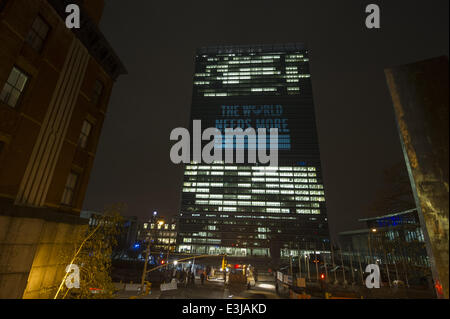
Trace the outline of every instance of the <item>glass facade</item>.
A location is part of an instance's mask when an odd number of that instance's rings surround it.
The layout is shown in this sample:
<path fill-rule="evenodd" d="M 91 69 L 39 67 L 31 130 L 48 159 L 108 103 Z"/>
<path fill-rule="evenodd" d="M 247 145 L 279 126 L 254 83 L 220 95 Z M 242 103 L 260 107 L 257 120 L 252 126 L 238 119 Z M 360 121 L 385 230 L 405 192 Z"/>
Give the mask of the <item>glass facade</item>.
<path fill-rule="evenodd" d="M 266 96 L 299 95 L 311 91 L 309 68 L 309 59 L 306 50 L 300 45 L 293 44 L 284 46 L 273 46 L 271 50 L 269 46 L 257 46 L 250 48 L 245 46 L 210 48 L 201 49 L 196 60 L 196 72 L 194 76 L 194 96 L 199 97 L 249 96 Z M 285 52 L 286 48 L 292 52 Z"/>
<path fill-rule="evenodd" d="M 179 252 L 215 254 L 225 253 L 229 255 L 282 257 L 288 255 L 295 255 L 300 251 L 321 251 L 329 249 L 329 237 L 323 184 L 315 120 L 307 49 L 301 44 L 283 45 L 209 47 L 197 50 L 191 120 L 202 120 L 202 128 L 217 127 L 223 134 L 225 128 L 278 128 L 279 140 L 279 166 L 271 167 L 249 163 L 229 164 L 219 161 L 208 164 L 192 162 L 185 167 L 177 243 Z M 236 142 L 232 148 L 238 149 Z"/>

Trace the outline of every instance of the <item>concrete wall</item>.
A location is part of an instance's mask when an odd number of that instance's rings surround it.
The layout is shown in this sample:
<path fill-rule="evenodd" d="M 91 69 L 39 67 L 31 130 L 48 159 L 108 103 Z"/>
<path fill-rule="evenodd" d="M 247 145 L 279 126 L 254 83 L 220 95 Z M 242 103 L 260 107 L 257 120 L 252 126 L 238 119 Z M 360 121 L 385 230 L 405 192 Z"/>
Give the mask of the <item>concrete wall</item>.
<path fill-rule="evenodd" d="M 63 256 L 73 252 L 77 237 L 86 227 L 82 225 L 75 225 L 67 223 L 47 221 L 43 219 L 6 216 L 0 216 L 0 299 L 9 298 L 52 298 L 64 275 L 66 265 L 61 262 Z"/>

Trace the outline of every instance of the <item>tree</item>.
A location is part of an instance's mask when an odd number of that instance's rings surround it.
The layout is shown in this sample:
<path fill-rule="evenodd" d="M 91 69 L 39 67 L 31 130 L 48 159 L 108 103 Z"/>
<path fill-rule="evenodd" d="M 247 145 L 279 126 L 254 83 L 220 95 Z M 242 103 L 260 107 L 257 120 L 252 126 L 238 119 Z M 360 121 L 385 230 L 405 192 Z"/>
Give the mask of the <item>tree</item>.
<path fill-rule="evenodd" d="M 68 288 L 65 283 L 69 273 L 66 273 L 55 296 L 55 299 L 95 299 L 112 298 L 115 292 L 115 288 L 110 277 L 111 263 L 111 258 L 114 246 L 117 245 L 117 239 L 121 232 L 123 223 L 123 218 L 121 213 L 125 207 L 120 204 L 116 204 L 106 209 L 95 221 L 95 224 L 87 229 L 80 237 L 71 253 L 62 252 L 62 257 L 66 262 L 67 265 L 75 264 L 80 270 L 80 284 L 79 288 Z"/>

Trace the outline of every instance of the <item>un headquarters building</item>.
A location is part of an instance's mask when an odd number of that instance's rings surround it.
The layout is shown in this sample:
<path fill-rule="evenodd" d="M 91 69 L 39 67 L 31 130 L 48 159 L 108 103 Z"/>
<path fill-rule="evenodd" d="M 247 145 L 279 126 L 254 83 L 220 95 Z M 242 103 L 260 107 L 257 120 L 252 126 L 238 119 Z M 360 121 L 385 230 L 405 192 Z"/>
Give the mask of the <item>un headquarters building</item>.
<path fill-rule="evenodd" d="M 191 126 L 193 120 L 201 120 L 202 130 L 213 126 L 223 132 L 225 128 L 278 128 L 278 166 L 274 168 L 258 163 L 249 163 L 246 151 L 244 163 L 227 164 L 223 161 L 214 161 L 211 165 L 192 161 L 185 165 L 177 243 L 179 252 L 206 254 L 226 254 L 232 256 L 264 256 L 276 258 L 329 251 L 329 234 L 311 83 L 307 48 L 301 44 L 281 45 L 229 46 L 209 47 L 198 49 L 196 54 L 191 116 Z M 233 148 L 239 147 L 235 140 Z"/>

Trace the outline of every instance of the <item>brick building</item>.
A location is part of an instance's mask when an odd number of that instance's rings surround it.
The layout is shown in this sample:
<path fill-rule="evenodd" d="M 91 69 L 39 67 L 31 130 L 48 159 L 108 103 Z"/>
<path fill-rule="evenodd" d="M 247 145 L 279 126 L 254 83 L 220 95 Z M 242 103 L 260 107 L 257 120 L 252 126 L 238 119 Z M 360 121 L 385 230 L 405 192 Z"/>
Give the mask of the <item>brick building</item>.
<path fill-rule="evenodd" d="M 84 229 L 87 220 L 79 218 L 112 88 L 117 77 L 126 72 L 123 65 L 98 28 L 104 4 L 103 0 L 78 1 L 44 0 L 0 0 L 0 298 L 52 298 L 64 274 L 65 265 L 60 264 L 58 258 L 61 249 L 72 245 L 76 234 Z M 65 25 L 65 7 L 71 3 L 81 4 L 81 28 L 69 30 Z"/>

